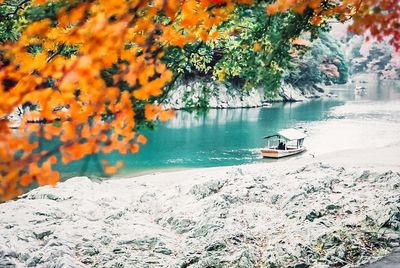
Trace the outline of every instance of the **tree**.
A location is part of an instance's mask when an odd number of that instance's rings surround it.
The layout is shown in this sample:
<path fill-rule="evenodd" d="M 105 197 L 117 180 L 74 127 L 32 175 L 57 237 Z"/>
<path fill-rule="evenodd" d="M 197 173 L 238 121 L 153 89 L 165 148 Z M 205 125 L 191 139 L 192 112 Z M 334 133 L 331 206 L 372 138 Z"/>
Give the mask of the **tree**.
<path fill-rule="evenodd" d="M 315 84 L 322 83 L 330 84 L 329 83 L 343 84 L 347 82 L 348 76 L 348 63 L 340 47 L 339 42 L 325 33 L 321 33 L 318 39 L 311 43 L 309 42 L 305 44 L 308 47 L 302 56 L 294 56 L 291 62 L 291 67 L 286 76 L 285 79 L 288 83 L 300 87 L 313 87 Z M 312 48 L 308 48 L 309 45 Z"/>
<path fill-rule="evenodd" d="M 375 38 L 380 41 L 387 39 L 398 51 L 400 48 L 400 6 L 397 0 L 341 0 L 337 1 L 327 0 L 279 0 L 268 6 L 267 11 L 270 15 L 279 12 L 284 12 L 290 9 L 298 13 L 302 13 L 309 8 L 313 10 L 314 16 L 312 20 L 314 24 L 318 25 L 329 22 L 332 19 L 344 22 L 349 20 L 353 21 L 348 30 L 358 34 L 368 33 L 370 37 Z"/>
<path fill-rule="evenodd" d="M 21 193 L 20 188 L 25 187 L 36 181 L 39 185 L 56 183 L 59 175 L 51 167 L 57 161 L 68 162 L 80 159 L 86 155 L 117 150 L 121 153 L 138 152 L 140 144 L 146 143 L 146 138 L 136 133 L 138 122 L 148 122 L 158 119 L 165 122 L 171 115 L 172 111 L 165 111 L 151 101 L 152 97 L 160 95 L 163 87 L 173 75 L 160 60 L 167 45 L 181 46 L 196 39 L 207 40 L 213 27 L 228 17 L 234 6 L 233 1 L 198 1 L 194 0 L 178 1 L 124 1 L 116 0 L 47 2 L 38 0 L 33 2 L 30 11 L 35 15 L 16 41 L 1 45 L 0 80 L 0 115 L 8 114 L 17 106 L 28 102 L 36 104 L 39 109 L 26 115 L 23 119 L 17 135 L 11 131 L 4 119 L 0 124 L 1 139 L 0 144 L 0 199 L 9 199 Z M 58 145 L 53 148 L 43 149 L 42 140 L 56 140 Z M 120 163 L 114 166 L 105 163 L 104 172 L 113 174 Z M 75 48 L 75 52 L 68 54 L 63 53 L 66 48 Z M 168 22 L 163 21 L 161 17 L 168 17 Z M 42 124 L 29 124 L 39 120 Z M 21 16 L 27 15 L 23 10 Z M 10 5 L 9 1 L 2 5 Z"/>
<path fill-rule="evenodd" d="M 218 94 L 218 86 L 210 88 L 207 84 L 225 84 L 231 91 L 235 91 L 239 94 L 245 94 L 254 89 L 264 89 L 264 93 L 269 96 L 277 94 L 281 85 L 284 72 L 288 69 L 293 58 L 292 51 L 297 49 L 297 45 L 292 41 L 299 37 L 301 33 L 307 31 L 312 32 L 312 36 L 316 38 L 322 28 L 311 24 L 310 20 L 313 14 L 312 12 L 305 12 L 301 14 L 290 12 L 268 16 L 264 9 L 271 3 L 267 0 L 260 0 L 251 5 L 242 5 L 236 6 L 231 17 L 217 27 L 218 37 L 207 41 L 199 41 L 187 44 L 182 47 L 168 47 L 164 59 L 167 66 L 174 74 L 176 83 L 169 88 L 173 89 L 181 85 L 194 80 L 205 85 L 199 88 L 202 94 L 196 94 L 195 102 L 189 94 L 194 91 L 187 91 L 184 95 L 184 99 L 187 109 L 194 107 L 197 109 L 206 108 L 211 95 Z M 167 88 L 164 93 L 168 92 Z"/>

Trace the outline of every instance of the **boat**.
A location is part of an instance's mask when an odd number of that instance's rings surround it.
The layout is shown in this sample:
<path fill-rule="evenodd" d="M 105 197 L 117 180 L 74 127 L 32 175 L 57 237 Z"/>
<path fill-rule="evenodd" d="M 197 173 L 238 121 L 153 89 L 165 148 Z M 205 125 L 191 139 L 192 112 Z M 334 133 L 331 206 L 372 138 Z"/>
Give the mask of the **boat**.
<path fill-rule="evenodd" d="M 367 94 L 366 87 L 362 86 L 356 86 L 355 91 L 356 94 L 362 96 L 368 95 Z"/>
<path fill-rule="evenodd" d="M 273 135 L 264 137 L 267 141 L 267 147 L 262 149 L 261 148 L 261 153 L 264 158 L 276 158 L 276 159 L 293 155 L 301 153 L 307 149 L 304 145 L 304 139 L 308 136 L 304 132 L 296 129 L 284 129 Z"/>

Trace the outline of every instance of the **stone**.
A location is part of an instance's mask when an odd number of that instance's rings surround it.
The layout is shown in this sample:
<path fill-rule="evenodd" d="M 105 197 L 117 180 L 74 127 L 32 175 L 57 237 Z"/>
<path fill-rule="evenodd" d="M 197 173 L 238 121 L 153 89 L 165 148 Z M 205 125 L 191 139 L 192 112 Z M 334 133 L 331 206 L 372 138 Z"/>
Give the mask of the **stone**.
<path fill-rule="evenodd" d="M 364 170 L 360 176 L 359 179 L 365 180 L 368 179 L 371 174 L 372 173 L 368 170 Z"/>
<path fill-rule="evenodd" d="M 223 249 L 226 248 L 226 244 L 225 242 L 221 240 L 216 240 L 218 241 L 215 241 L 209 244 L 205 249 L 207 251 L 218 251 Z"/>
<path fill-rule="evenodd" d="M 281 85 L 279 94 L 283 99 L 284 101 L 293 102 L 303 101 L 307 99 L 303 96 L 303 95 L 300 90 L 294 88 L 291 84 L 287 84 L 283 82 Z"/>
<path fill-rule="evenodd" d="M 342 207 L 339 205 L 331 204 L 326 206 L 326 210 L 335 212 L 336 211 Z"/>
<path fill-rule="evenodd" d="M 190 192 L 194 195 L 195 195 L 198 200 L 202 199 L 216 193 L 225 185 L 226 181 L 227 180 L 212 180 L 202 184 L 198 184 L 193 186 Z"/>
<path fill-rule="evenodd" d="M 181 219 L 169 218 L 167 222 L 171 225 L 172 229 L 176 231 L 179 234 L 187 233 L 193 229 L 196 223 L 196 222 L 189 219 Z"/>
<path fill-rule="evenodd" d="M 271 196 L 271 203 L 273 204 L 277 204 L 278 202 L 282 197 L 282 195 L 280 194 L 275 194 Z"/>
<path fill-rule="evenodd" d="M 213 257 L 207 257 L 200 260 L 199 266 L 203 268 L 222 268 L 223 266 L 223 264 L 221 260 L 215 256 L 211 256 Z"/>
<path fill-rule="evenodd" d="M 321 212 L 313 210 L 311 212 L 306 215 L 306 219 L 312 222 L 316 219 L 322 217 L 322 216 Z"/>
<path fill-rule="evenodd" d="M 172 254 L 172 250 L 168 248 L 165 246 L 157 246 L 156 248 L 155 246 L 154 252 L 157 253 L 163 254 L 166 255 L 170 255 Z"/>
<path fill-rule="evenodd" d="M 211 233 L 217 230 L 222 228 L 221 226 L 213 224 L 205 224 L 196 229 L 194 229 L 190 237 L 204 237 L 210 233 Z"/>
<path fill-rule="evenodd" d="M 100 252 L 97 248 L 93 246 L 88 246 L 90 247 L 86 247 L 83 249 L 81 251 L 82 254 L 88 256 L 93 256 L 99 254 Z"/>
<path fill-rule="evenodd" d="M 33 233 L 36 238 L 37 239 L 42 240 L 46 237 L 52 234 L 54 232 L 50 230 L 45 230 L 43 231 L 33 232 Z"/>
<path fill-rule="evenodd" d="M 197 256 L 191 256 L 189 257 L 182 263 L 180 267 L 182 268 L 186 268 L 198 262 L 199 262 L 200 258 Z"/>
<path fill-rule="evenodd" d="M 305 263 L 298 263 L 296 264 L 292 267 L 297 268 L 307 268 L 311 266 Z"/>
<path fill-rule="evenodd" d="M 42 258 L 38 256 L 34 256 L 30 258 L 26 261 L 27 266 L 30 267 L 37 267 L 37 266 L 39 263 L 41 259 Z"/>
<path fill-rule="evenodd" d="M 234 261 L 236 267 L 244 268 L 253 267 L 255 266 L 256 259 L 254 254 L 251 250 L 247 249 L 243 251 L 236 261 Z"/>

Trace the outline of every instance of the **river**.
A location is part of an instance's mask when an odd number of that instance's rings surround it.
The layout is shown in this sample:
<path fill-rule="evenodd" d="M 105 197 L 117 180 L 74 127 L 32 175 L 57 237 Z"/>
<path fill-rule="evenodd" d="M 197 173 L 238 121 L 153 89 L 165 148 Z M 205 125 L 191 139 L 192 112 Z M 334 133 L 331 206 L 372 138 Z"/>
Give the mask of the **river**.
<path fill-rule="evenodd" d="M 351 84 L 342 86 L 330 87 L 328 91 L 332 92 L 335 96 L 330 98 L 317 99 L 298 103 L 276 103 L 271 107 L 243 109 L 213 109 L 201 114 L 178 111 L 172 120 L 165 124 L 160 125 L 153 131 L 144 131 L 149 141 L 147 145 L 143 146 L 138 154 L 121 155 L 117 153 L 113 153 L 104 157 L 111 162 L 123 160 L 125 164 L 118 176 L 136 175 L 156 171 L 164 171 L 180 169 L 234 165 L 264 161 L 277 161 L 273 160 L 262 159 L 258 149 L 264 146 L 263 137 L 274 133 L 283 128 L 302 127 L 306 129 L 311 124 L 338 118 L 337 113 L 331 114 L 332 110 L 349 103 L 384 104 L 395 99 L 400 99 L 399 83 L 381 82 L 375 79 L 371 80 L 370 77 L 363 77 L 368 83 L 357 82 L 357 84 L 366 87 L 366 94 L 362 96 L 354 92 L 355 84 Z M 86 175 L 100 175 L 97 167 L 96 158 L 92 158 L 57 167 L 64 177 L 79 176 L 86 161 L 89 161 Z"/>

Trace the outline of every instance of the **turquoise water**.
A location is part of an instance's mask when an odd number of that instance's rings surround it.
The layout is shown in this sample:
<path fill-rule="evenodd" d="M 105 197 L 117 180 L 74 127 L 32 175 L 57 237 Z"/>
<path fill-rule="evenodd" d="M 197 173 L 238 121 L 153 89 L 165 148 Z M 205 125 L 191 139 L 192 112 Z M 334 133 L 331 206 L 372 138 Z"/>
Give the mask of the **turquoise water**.
<path fill-rule="evenodd" d="M 178 111 L 173 119 L 164 125 L 160 125 L 153 131 L 143 132 L 149 141 L 147 145 L 142 146 L 139 154 L 122 155 L 115 153 L 101 157 L 113 162 L 121 160 L 125 162 L 125 167 L 121 170 L 120 175 L 139 173 L 145 173 L 150 171 L 157 170 L 197 167 L 207 167 L 233 165 L 261 161 L 265 161 L 260 157 L 259 148 L 264 147 L 264 140 L 262 139 L 265 135 L 272 134 L 283 128 L 302 126 L 308 122 L 326 120 L 329 115 L 329 110 L 333 107 L 344 104 L 343 98 L 324 100 L 316 100 L 300 103 L 275 104 L 271 107 L 263 108 L 212 110 L 200 115 L 182 111 Z M 57 167 L 65 177 L 80 175 L 87 160 L 87 174 L 99 175 L 98 161 L 93 157 L 66 165 Z"/>
<path fill-rule="evenodd" d="M 115 153 L 101 157 L 113 162 L 122 160 L 126 163 L 119 175 L 122 176 L 145 173 L 152 171 L 185 168 L 192 168 L 235 165 L 263 161 L 275 161 L 262 159 L 258 150 L 265 145 L 262 137 L 276 133 L 279 129 L 302 126 L 306 128 L 308 123 L 329 120 L 331 109 L 342 105 L 349 101 L 366 101 L 387 100 L 395 98 L 400 98 L 399 89 L 392 86 L 388 86 L 377 83 L 367 85 L 368 94 L 364 96 L 357 96 L 354 92 L 354 85 L 350 85 L 347 89 L 342 87 L 332 91 L 338 96 L 335 98 L 319 99 L 298 103 L 275 104 L 271 107 L 265 108 L 210 110 L 206 114 L 199 115 L 182 111 L 178 111 L 171 121 L 163 125 L 159 125 L 155 131 L 145 131 L 144 133 L 149 140 L 148 144 L 142 147 L 139 154 L 122 155 Z M 87 168 L 86 175 L 100 175 L 98 161 L 94 157 L 59 167 L 64 177 L 80 175 L 86 164 Z"/>

